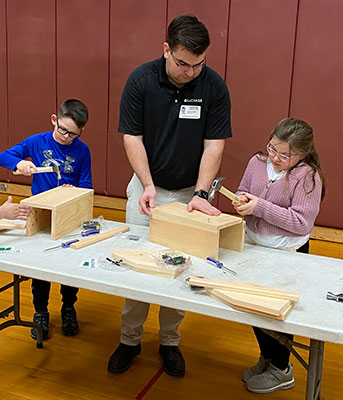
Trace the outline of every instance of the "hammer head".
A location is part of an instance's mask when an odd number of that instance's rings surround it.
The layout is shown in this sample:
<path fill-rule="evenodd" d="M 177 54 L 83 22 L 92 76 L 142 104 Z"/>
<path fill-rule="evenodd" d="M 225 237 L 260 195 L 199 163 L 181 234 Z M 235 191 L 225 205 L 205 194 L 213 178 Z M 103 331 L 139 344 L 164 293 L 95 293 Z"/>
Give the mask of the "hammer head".
<path fill-rule="evenodd" d="M 213 200 L 217 191 L 220 190 L 221 186 L 221 181 L 225 179 L 225 177 L 219 177 L 215 179 L 214 179 L 211 185 L 208 196 L 208 201 L 211 203 Z"/>
<path fill-rule="evenodd" d="M 57 179 L 60 180 L 61 178 L 61 167 L 59 163 L 55 160 L 54 159 L 50 159 L 50 161 L 53 165 L 53 171 L 56 172 L 57 176 Z"/>

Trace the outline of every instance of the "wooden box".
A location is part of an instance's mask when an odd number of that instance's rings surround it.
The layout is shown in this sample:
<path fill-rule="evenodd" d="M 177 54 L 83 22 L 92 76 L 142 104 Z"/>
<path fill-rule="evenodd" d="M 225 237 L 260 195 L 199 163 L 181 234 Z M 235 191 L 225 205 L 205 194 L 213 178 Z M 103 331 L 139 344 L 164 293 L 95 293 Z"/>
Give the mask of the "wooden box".
<path fill-rule="evenodd" d="M 149 241 L 202 258 L 212 257 L 218 259 L 219 246 L 220 247 L 236 251 L 243 251 L 244 235 L 244 223 L 243 219 L 226 214 L 222 214 L 218 216 L 210 216 L 198 211 L 188 212 L 185 204 L 176 202 L 165 204 L 152 209 L 152 216 L 150 220 L 150 228 Z"/>
<path fill-rule="evenodd" d="M 26 235 L 31 236 L 47 227 L 51 226 L 51 239 L 56 240 L 78 228 L 86 220 L 93 218 L 93 203 L 94 193 L 93 189 L 88 189 L 73 187 L 65 187 L 61 186 L 20 201 L 21 203 L 26 204 L 32 207 L 32 213 L 26 223 Z"/>

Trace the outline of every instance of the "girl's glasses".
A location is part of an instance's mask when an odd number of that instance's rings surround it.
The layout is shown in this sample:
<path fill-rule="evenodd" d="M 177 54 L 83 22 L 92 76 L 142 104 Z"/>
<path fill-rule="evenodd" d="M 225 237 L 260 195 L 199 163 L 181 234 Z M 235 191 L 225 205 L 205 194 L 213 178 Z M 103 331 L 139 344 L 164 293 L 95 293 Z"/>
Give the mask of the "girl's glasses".
<path fill-rule="evenodd" d="M 293 157 L 297 155 L 297 154 L 288 155 L 282 154 L 281 154 L 273 147 L 271 143 L 268 143 L 266 149 L 267 149 L 267 153 L 272 157 L 278 156 L 279 160 L 282 162 L 289 162 Z"/>

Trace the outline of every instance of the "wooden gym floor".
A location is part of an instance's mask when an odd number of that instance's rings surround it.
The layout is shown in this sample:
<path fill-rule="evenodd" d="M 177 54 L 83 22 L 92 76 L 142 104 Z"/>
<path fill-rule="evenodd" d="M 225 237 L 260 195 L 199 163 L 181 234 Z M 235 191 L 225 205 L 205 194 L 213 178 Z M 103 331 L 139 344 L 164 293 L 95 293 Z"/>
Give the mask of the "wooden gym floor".
<path fill-rule="evenodd" d="M 188 313 L 180 328 L 181 336 L 180 346 L 186 361 L 186 375 L 182 378 L 171 377 L 163 372 L 161 359 L 158 353 L 158 307 L 152 304 L 149 316 L 145 324 L 145 333 L 142 343 L 142 353 L 135 359 L 132 367 L 123 374 L 112 374 L 107 371 L 108 359 L 118 344 L 120 335 L 120 314 L 124 300 L 117 297 L 80 289 L 77 307 L 80 331 L 75 337 L 64 337 L 61 332 L 59 285 L 53 283 L 50 298 L 50 338 L 44 342 L 44 349 L 37 349 L 34 342 L 29 335 L 29 329 L 24 327 L 10 327 L 0 332 L 0 400 L 111 400 L 115 399 L 174 400 L 216 399 L 235 400 L 271 399 L 276 400 L 297 400 L 304 399 L 306 386 L 305 370 L 292 355 L 291 359 L 294 365 L 296 384 L 294 389 L 276 392 L 266 395 L 259 395 L 248 392 L 240 377 L 244 370 L 254 364 L 259 354 L 251 327 L 214 318 Z M 327 400 L 342 400 L 343 384 L 343 346 L 326 343 L 325 348 L 322 388 L 322 396 Z M 33 311 L 30 287 L 31 281 L 22 283 L 21 300 L 21 314 L 23 319 L 31 320 Z M 8 291 L 0 294 L 0 311 L 10 305 L 12 292 Z M 11 280 L 11 275 L 0 271 L 0 287 Z M 316 241 L 314 253 L 320 254 L 320 244 Z M 296 337 L 296 340 L 308 344 L 309 339 Z M 328 255 L 327 243 L 325 243 L 325 254 Z M 339 246 L 338 252 L 342 253 L 343 245 Z M 337 245 L 332 251 L 337 254 Z M 305 358 L 307 353 L 300 351 Z M 337 308 L 343 306 L 337 303 Z"/>

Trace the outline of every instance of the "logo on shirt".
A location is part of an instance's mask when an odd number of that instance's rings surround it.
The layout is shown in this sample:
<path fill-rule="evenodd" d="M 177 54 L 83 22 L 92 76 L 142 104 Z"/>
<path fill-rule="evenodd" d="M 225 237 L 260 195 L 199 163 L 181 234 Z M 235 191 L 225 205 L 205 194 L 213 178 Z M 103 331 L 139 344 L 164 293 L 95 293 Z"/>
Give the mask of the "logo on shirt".
<path fill-rule="evenodd" d="M 202 103 L 203 99 L 184 99 L 184 102 L 187 103 Z"/>
<path fill-rule="evenodd" d="M 60 159 L 53 158 L 53 151 L 51 150 L 47 150 L 43 151 L 43 155 L 47 159 L 43 161 L 42 166 L 49 166 L 51 162 L 51 160 L 54 160 L 58 162 L 59 164 L 64 166 L 64 173 L 71 173 L 74 171 L 72 165 L 71 165 L 75 160 L 73 157 L 66 155 L 66 160 L 64 161 Z"/>

